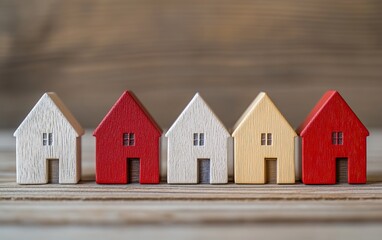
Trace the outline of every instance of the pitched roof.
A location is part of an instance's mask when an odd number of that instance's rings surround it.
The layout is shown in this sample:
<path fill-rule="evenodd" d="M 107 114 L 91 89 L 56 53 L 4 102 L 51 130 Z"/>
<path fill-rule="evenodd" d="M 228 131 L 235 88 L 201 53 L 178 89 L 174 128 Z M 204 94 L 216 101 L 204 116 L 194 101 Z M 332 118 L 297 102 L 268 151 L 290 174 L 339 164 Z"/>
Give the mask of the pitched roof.
<path fill-rule="evenodd" d="M 178 127 L 179 123 L 184 117 L 187 113 L 189 111 L 195 107 L 199 107 L 201 109 L 205 109 L 209 115 L 214 121 L 223 131 L 227 136 L 228 138 L 230 135 L 228 131 L 220 120 L 211 109 L 207 103 L 204 100 L 199 93 L 196 93 L 195 95 L 189 103 L 176 120 L 167 132 L 165 136 L 168 137 L 171 132 Z M 194 116 L 197 117 L 199 116 Z"/>
<path fill-rule="evenodd" d="M 58 108 L 56 109 L 63 114 L 62 115 L 68 122 L 75 131 L 79 137 L 84 134 L 84 130 L 72 114 L 61 100 L 56 93 L 52 92 L 48 92 L 43 95 L 30 112 L 14 133 L 14 136 L 17 136 L 18 132 L 25 127 L 26 127 L 27 120 L 35 115 L 39 108 L 38 107 L 42 104 L 46 103 L 48 101 L 54 104 L 52 105 Z"/>
<path fill-rule="evenodd" d="M 128 91 L 125 91 L 113 106 L 98 126 L 94 131 L 93 134 L 95 136 L 99 130 L 103 127 L 108 118 L 111 116 L 112 112 L 116 111 L 117 106 L 121 104 L 125 104 L 127 99 L 128 100 L 132 100 L 134 104 L 136 104 L 142 112 L 143 114 L 152 125 L 156 131 L 160 134 L 162 133 L 162 130 L 147 110 L 132 91 L 126 90 Z"/>
<path fill-rule="evenodd" d="M 273 102 L 265 92 L 260 92 L 250 105 L 241 116 L 234 126 L 234 131 L 232 135 L 236 135 L 239 130 L 243 125 L 250 117 L 252 112 L 262 103 L 265 103 L 274 112 L 279 115 L 279 119 L 285 123 L 288 128 L 289 128 L 291 133 L 296 134 L 294 130 L 290 125 L 283 115 L 280 112 L 276 106 Z"/>
<path fill-rule="evenodd" d="M 323 96 L 312 110 L 304 121 L 299 127 L 297 130 L 300 136 L 304 135 L 309 128 L 310 126 L 316 119 L 320 114 L 324 108 L 330 104 L 331 104 L 337 100 L 338 100 L 343 103 L 347 110 L 348 111 L 350 112 L 353 117 L 352 119 L 357 122 L 360 127 L 361 125 L 361 130 L 365 131 L 369 136 L 369 133 L 367 129 L 360 120 L 350 107 L 342 97 L 339 93 L 338 91 L 332 90 L 328 90 Z M 349 119 L 346 121 L 350 121 Z"/>

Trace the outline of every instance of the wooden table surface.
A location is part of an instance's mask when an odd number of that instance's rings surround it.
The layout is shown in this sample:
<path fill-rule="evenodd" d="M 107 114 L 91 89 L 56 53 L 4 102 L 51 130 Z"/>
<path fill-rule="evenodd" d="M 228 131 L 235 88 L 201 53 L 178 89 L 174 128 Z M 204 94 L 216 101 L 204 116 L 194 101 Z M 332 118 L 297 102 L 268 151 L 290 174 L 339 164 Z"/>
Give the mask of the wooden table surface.
<path fill-rule="evenodd" d="M 68 239 L 72 238 L 91 239 L 116 239 L 121 237 L 135 239 L 195 239 L 199 238 L 226 239 L 238 238 L 243 239 L 251 239 L 255 237 L 271 239 L 321 238 L 330 239 L 379 239 L 382 232 L 382 151 L 379 146 L 382 139 L 382 131 L 372 130 L 368 142 L 368 185 L 358 185 L 306 186 L 300 183 L 293 185 L 236 185 L 232 183 L 225 185 L 169 185 L 165 184 L 155 185 L 98 185 L 94 183 L 94 140 L 88 130 L 83 140 L 83 181 L 76 185 L 16 185 L 15 180 L 15 144 L 11 131 L 0 131 L 0 239 Z"/>

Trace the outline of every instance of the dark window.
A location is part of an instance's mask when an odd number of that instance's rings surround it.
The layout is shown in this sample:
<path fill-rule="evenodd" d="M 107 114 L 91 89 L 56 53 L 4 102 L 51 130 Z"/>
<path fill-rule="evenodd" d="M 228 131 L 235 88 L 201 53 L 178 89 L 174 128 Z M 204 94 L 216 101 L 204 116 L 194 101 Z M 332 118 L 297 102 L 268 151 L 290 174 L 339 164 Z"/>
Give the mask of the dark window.
<path fill-rule="evenodd" d="M 52 133 L 43 133 L 43 146 L 49 146 L 53 145 L 53 137 Z"/>
<path fill-rule="evenodd" d="M 263 146 L 267 146 L 265 145 L 269 146 L 272 145 L 273 141 L 272 137 L 272 133 L 261 133 L 261 145 Z"/>
<path fill-rule="evenodd" d="M 265 133 L 261 133 L 261 145 L 264 145 L 262 146 L 266 145 L 266 134 Z"/>
<path fill-rule="evenodd" d="M 343 132 L 332 132 L 332 144 L 335 145 L 343 145 L 344 140 L 343 139 Z"/>
<path fill-rule="evenodd" d="M 205 134 L 203 133 L 194 133 L 193 136 L 193 145 L 196 146 L 204 146 L 205 144 Z"/>
<path fill-rule="evenodd" d="M 135 134 L 133 133 L 124 133 L 123 136 L 123 145 L 126 146 L 134 146 L 135 144 Z"/>

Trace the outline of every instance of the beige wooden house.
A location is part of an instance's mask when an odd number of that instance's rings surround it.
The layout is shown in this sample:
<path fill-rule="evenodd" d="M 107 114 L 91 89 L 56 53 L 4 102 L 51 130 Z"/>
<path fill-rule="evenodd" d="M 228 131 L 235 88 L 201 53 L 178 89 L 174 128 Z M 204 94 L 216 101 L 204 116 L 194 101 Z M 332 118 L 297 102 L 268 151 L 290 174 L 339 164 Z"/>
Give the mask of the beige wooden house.
<path fill-rule="evenodd" d="M 294 130 L 279 111 L 267 94 L 262 92 L 254 100 L 235 125 L 233 134 L 234 140 L 234 164 L 235 182 L 239 184 L 262 184 L 267 183 L 290 184 L 295 183 L 295 137 L 297 136 Z"/>

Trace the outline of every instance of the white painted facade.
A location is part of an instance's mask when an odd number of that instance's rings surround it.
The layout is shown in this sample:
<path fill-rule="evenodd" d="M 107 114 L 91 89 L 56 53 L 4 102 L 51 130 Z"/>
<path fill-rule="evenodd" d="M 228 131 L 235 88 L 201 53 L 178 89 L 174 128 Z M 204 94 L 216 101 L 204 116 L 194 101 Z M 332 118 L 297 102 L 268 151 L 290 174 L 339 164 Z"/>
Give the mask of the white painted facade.
<path fill-rule="evenodd" d="M 55 93 L 45 93 L 18 128 L 14 134 L 16 138 L 16 159 L 17 183 L 22 184 L 44 184 L 48 182 L 48 174 L 47 159 L 59 159 L 59 183 L 66 184 L 75 184 L 80 180 L 81 174 L 81 136 L 85 133 L 80 125 L 58 97 Z"/>
<path fill-rule="evenodd" d="M 168 141 L 168 162 L 167 179 L 169 184 L 194 184 L 198 183 L 198 159 L 210 159 L 210 184 L 224 184 L 228 182 L 228 142 L 230 139 L 230 134 L 221 122 L 198 93 L 197 93 L 178 118 L 166 134 Z M 201 133 L 204 137 L 204 142 L 202 146 L 198 145 L 194 147 L 194 133 L 198 134 L 198 141 Z"/>

